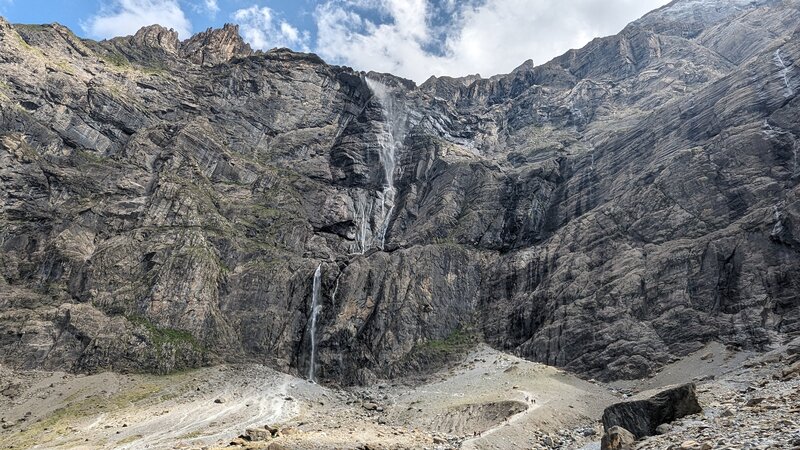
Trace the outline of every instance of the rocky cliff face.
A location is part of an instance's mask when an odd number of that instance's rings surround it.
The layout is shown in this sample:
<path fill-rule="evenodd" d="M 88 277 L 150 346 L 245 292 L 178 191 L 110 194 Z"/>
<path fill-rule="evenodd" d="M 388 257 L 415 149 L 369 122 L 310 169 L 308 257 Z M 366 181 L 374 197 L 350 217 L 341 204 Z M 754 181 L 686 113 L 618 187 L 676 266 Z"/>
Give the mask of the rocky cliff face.
<path fill-rule="evenodd" d="M 0 25 L 0 348 L 3 362 L 22 368 L 167 371 L 221 361 L 258 361 L 305 375 L 310 363 L 312 285 L 316 268 L 321 265 L 319 312 L 316 322 L 317 376 L 331 381 L 363 382 L 425 368 L 432 353 L 474 338 L 528 358 L 604 379 L 641 377 L 713 340 L 754 349 L 800 332 L 800 197 L 797 153 L 800 148 L 800 16 L 797 1 L 715 1 L 679 0 L 636 21 L 616 36 L 601 38 L 539 67 L 527 62 L 510 74 L 489 79 L 432 78 L 420 86 L 395 77 L 327 65 L 316 56 L 283 50 L 253 53 L 230 25 L 180 42 L 174 33 L 154 25 L 130 37 L 98 42 L 79 39 L 63 26 Z"/>

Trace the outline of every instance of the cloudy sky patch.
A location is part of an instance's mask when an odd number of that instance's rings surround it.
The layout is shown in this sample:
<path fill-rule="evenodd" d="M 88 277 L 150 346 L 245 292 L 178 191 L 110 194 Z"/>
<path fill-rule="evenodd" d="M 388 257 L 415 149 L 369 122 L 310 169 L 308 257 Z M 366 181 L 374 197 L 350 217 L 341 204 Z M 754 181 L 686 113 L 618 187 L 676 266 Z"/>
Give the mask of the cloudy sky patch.
<path fill-rule="evenodd" d="M 117 36 L 131 35 L 144 26 L 155 24 L 159 24 L 177 31 L 181 39 L 186 39 L 192 35 L 192 27 L 178 0 L 112 0 L 104 3 L 98 14 L 89 18 L 81 27 L 89 36 L 97 38 L 109 38 Z"/>
<path fill-rule="evenodd" d="M 325 2 L 317 7 L 316 16 L 318 30 L 316 51 L 327 60 L 357 67 L 398 74 L 420 82 L 432 75 L 460 76 L 479 73 L 485 76 L 509 72 L 526 60 L 533 59 L 536 64 L 543 63 L 571 48 L 580 48 L 595 37 L 617 33 L 629 22 L 667 2 L 663 0 L 490 0 L 479 2 L 466 2 L 419 0 L 383 0 L 374 2 L 372 7 L 384 21 L 380 23 L 372 22 L 358 11 L 364 6 L 338 0 Z"/>
<path fill-rule="evenodd" d="M 228 22 L 239 23 L 243 37 L 255 48 L 266 50 L 276 47 L 284 47 L 317 53 L 330 63 L 350 66 L 357 69 L 389 72 L 421 82 L 431 75 L 461 76 L 478 73 L 485 76 L 509 72 L 528 59 L 541 64 L 571 48 L 580 48 L 593 38 L 617 33 L 627 24 L 651 10 L 666 4 L 670 0 L 73 0 L 69 1 L 37 0 L 0 0 L 0 11 L 14 23 L 46 23 L 58 21 L 87 37 L 98 39 L 134 34 L 140 27 L 156 23 L 177 30 L 182 40 L 208 27 L 219 27 Z"/>

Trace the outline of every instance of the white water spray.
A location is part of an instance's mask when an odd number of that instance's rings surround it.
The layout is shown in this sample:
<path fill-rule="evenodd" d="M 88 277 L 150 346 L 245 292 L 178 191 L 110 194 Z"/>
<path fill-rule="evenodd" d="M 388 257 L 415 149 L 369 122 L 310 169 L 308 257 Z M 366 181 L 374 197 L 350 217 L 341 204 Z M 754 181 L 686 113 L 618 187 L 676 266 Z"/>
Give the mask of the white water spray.
<path fill-rule="evenodd" d="M 780 235 L 783 231 L 783 220 L 782 208 L 783 204 L 779 204 L 774 206 L 773 207 L 773 217 L 775 221 L 771 234 L 774 236 Z"/>
<path fill-rule="evenodd" d="M 403 123 L 404 118 L 401 109 L 397 104 L 389 88 L 380 82 L 367 78 L 366 82 L 375 97 L 382 107 L 385 118 L 384 131 L 378 138 L 380 161 L 383 167 L 385 176 L 383 189 L 380 195 L 380 215 L 381 221 L 379 226 L 380 248 L 384 250 L 386 237 L 395 205 L 396 192 L 394 181 L 396 165 L 397 147 L 402 143 Z M 365 246 L 363 244 L 362 253 Z"/>
<path fill-rule="evenodd" d="M 789 80 L 789 75 L 790 67 L 787 67 L 782 57 L 780 49 L 775 51 L 774 58 L 773 58 L 777 66 L 781 68 L 781 72 L 785 86 L 787 90 L 786 97 L 790 97 L 794 94 L 793 90 L 790 85 Z"/>
<path fill-rule="evenodd" d="M 356 246 L 355 253 L 364 254 L 368 248 L 369 221 L 372 213 L 372 203 L 369 201 L 367 192 L 360 192 L 355 203 L 355 212 L 357 224 L 356 235 Z"/>
<path fill-rule="evenodd" d="M 317 318 L 321 308 L 319 301 L 321 286 L 321 263 L 316 269 L 313 279 L 312 291 L 312 295 L 310 327 L 310 342 L 311 344 L 310 361 L 308 373 L 308 379 L 311 381 L 315 381 L 316 362 L 316 328 Z"/>

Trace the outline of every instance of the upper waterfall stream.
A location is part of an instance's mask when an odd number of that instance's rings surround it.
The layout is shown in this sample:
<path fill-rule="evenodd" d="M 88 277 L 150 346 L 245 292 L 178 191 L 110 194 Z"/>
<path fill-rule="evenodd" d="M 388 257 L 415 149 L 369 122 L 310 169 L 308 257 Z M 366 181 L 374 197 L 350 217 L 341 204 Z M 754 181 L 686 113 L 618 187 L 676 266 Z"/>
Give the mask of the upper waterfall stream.
<path fill-rule="evenodd" d="M 375 246 L 383 250 L 385 247 L 387 235 L 396 200 L 395 175 L 397 167 L 397 151 L 403 140 L 404 117 L 402 107 L 395 99 L 389 87 L 378 81 L 368 78 L 366 82 L 380 106 L 384 115 L 383 130 L 377 137 L 379 159 L 384 172 L 383 188 L 379 193 L 379 214 L 375 223 L 377 229 L 373 234 L 373 241 L 369 242 L 366 235 L 371 212 L 378 211 L 378 209 L 367 206 L 368 199 L 360 207 L 357 243 L 359 252 L 363 254 L 367 250 Z"/>

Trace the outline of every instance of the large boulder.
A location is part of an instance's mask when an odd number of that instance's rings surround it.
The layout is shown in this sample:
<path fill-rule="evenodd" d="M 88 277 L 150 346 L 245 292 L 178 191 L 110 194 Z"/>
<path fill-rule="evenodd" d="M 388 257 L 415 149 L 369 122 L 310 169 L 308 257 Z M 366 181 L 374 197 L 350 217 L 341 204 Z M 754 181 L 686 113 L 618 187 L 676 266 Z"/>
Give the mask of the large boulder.
<path fill-rule="evenodd" d="M 614 404 L 605 409 L 602 420 L 605 431 L 607 435 L 613 427 L 619 426 L 629 431 L 638 439 L 656 434 L 656 428 L 663 423 L 668 423 L 685 416 L 701 412 L 702 408 L 697 400 L 695 384 L 689 383 L 663 391 L 646 400 L 631 401 Z"/>

